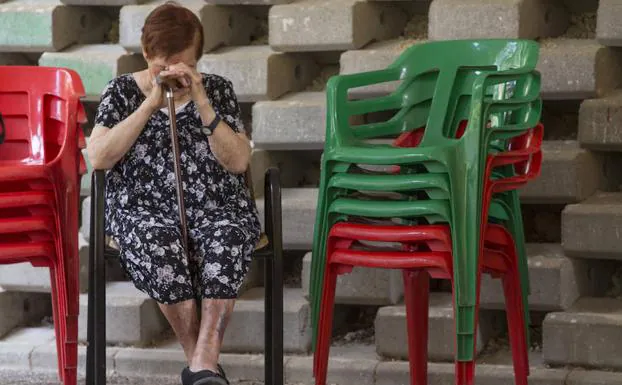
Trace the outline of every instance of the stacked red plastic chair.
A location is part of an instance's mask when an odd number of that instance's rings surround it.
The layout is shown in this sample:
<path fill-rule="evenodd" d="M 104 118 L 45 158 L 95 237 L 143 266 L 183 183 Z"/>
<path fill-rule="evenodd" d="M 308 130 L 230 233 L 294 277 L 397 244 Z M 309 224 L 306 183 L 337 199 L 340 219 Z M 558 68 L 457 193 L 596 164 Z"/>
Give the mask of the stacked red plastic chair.
<path fill-rule="evenodd" d="M 83 84 L 77 73 L 69 69 L 27 66 L 0 66 L 0 127 L 2 140 L 0 140 L 0 265 L 28 262 L 37 267 L 48 267 L 50 272 L 53 314 L 58 360 L 59 378 L 64 385 L 75 385 L 77 381 L 77 359 L 79 296 L 78 214 L 81 176 L 86 173 L 86 164 L 81 151 L 86 145 L 81 125 L 87 121 L 86 113 L 79 99 L 85 95 Z"/>

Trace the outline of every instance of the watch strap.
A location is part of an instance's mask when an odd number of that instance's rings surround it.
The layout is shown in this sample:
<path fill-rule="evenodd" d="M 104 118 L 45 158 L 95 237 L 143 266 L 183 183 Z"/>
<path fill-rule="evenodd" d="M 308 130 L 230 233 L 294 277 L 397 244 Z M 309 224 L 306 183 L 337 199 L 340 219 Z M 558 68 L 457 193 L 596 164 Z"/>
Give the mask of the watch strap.
<path fill-rule="evenodd" d="M 218 125 L 221 121 L 221 119 L 217 114 L 214 119 L 208 125 L 204 125 L 203 128 L 203 130 L 208 136 L 213 134 L 214 131 Z"/>

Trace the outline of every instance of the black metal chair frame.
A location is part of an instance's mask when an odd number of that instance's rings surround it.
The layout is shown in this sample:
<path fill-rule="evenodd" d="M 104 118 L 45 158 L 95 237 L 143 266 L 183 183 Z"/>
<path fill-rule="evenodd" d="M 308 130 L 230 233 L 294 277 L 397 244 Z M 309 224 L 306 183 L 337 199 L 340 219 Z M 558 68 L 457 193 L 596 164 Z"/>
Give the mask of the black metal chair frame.
<path fill-rule="evenodd" d="M 265 262 L 264 276 L 265 298 L 265 350 L 264 354 L 265 366 L 264 380 L 265 385 L 284 385 L 283 350 L 283 253 L 280 172 L 276 167 L 266 169 L 264 186 L 265 216 L 264 226 L 268 242 L 267 246 L 255 251 L 254 258 L 262 258 Z M 90 238 L 88 277 L 88 296 L 86 385 L 106 385 L 106 333 L 105 300 L 105 260 L 119 255 L 117 251 L 105 246 L 105 219 L 104 215 L 105 195 L 105 170 L 94 170 L 92 174 Z"/>

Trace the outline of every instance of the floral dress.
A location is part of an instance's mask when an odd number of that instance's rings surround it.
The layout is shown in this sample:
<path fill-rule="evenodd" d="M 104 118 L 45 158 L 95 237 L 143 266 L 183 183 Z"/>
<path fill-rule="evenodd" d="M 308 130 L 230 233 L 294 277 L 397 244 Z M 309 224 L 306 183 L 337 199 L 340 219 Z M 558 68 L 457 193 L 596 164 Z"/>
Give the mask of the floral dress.
<path fill-rule="evenodd" d="M 261 226 L 255 204 L 246 185 L 244 175 L 230 173 L 221 166 L 211 151 L 207 136 L 201 130 L 201 119 L 194 103 L 190 102 L 176 107 L 175 113 L 181 152 L 180 160 L 188 234 L 188 250 L 184 250 L 177 202 L 176 181 L 169 123 L 169 111 L 165 109 L 157 110 L 150 118 L 134 144 L 126 154 L 106 175 L 106 233 L 119 244 L 121 264 L 135 286 L 160 303 L 170 304 L 193 298 L 236 298 L 240 287 L 250 267 L 251 255 L 259 238 Z M 132 74 L 124 74 L 110 81 L 104 89 L 95 118 L 95 124 L 111 128 L 136 111 L 145 98 Z M 216 113 L 236 132 L 243 132 L 240 110 L 231 82 L 227 79 L 213 74 L 202 74 L 207 94 Z"/>

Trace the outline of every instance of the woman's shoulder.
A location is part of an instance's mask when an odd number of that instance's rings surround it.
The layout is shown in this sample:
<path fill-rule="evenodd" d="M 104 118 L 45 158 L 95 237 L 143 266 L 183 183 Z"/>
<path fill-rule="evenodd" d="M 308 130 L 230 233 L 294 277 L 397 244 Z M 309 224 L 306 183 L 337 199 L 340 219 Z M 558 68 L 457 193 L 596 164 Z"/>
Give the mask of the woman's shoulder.
<path fill-rule="evenodd" d="M 203 83 L 208 90 L 220 90 L 231 89 L 233 88 L 233 84 L 231 80 L 224 76 L 212 73 L 205 73 L 201 73 L 203 79 Z"/>
<path fill-rule="evenodd" d="M 104 92 L 109 91 L 114 91 L 117 93 L 130 93 L 136 90 L 137 84 L 132 73 L 126 73 L 114 77 L 108 81 L 104 89 Z"/>

